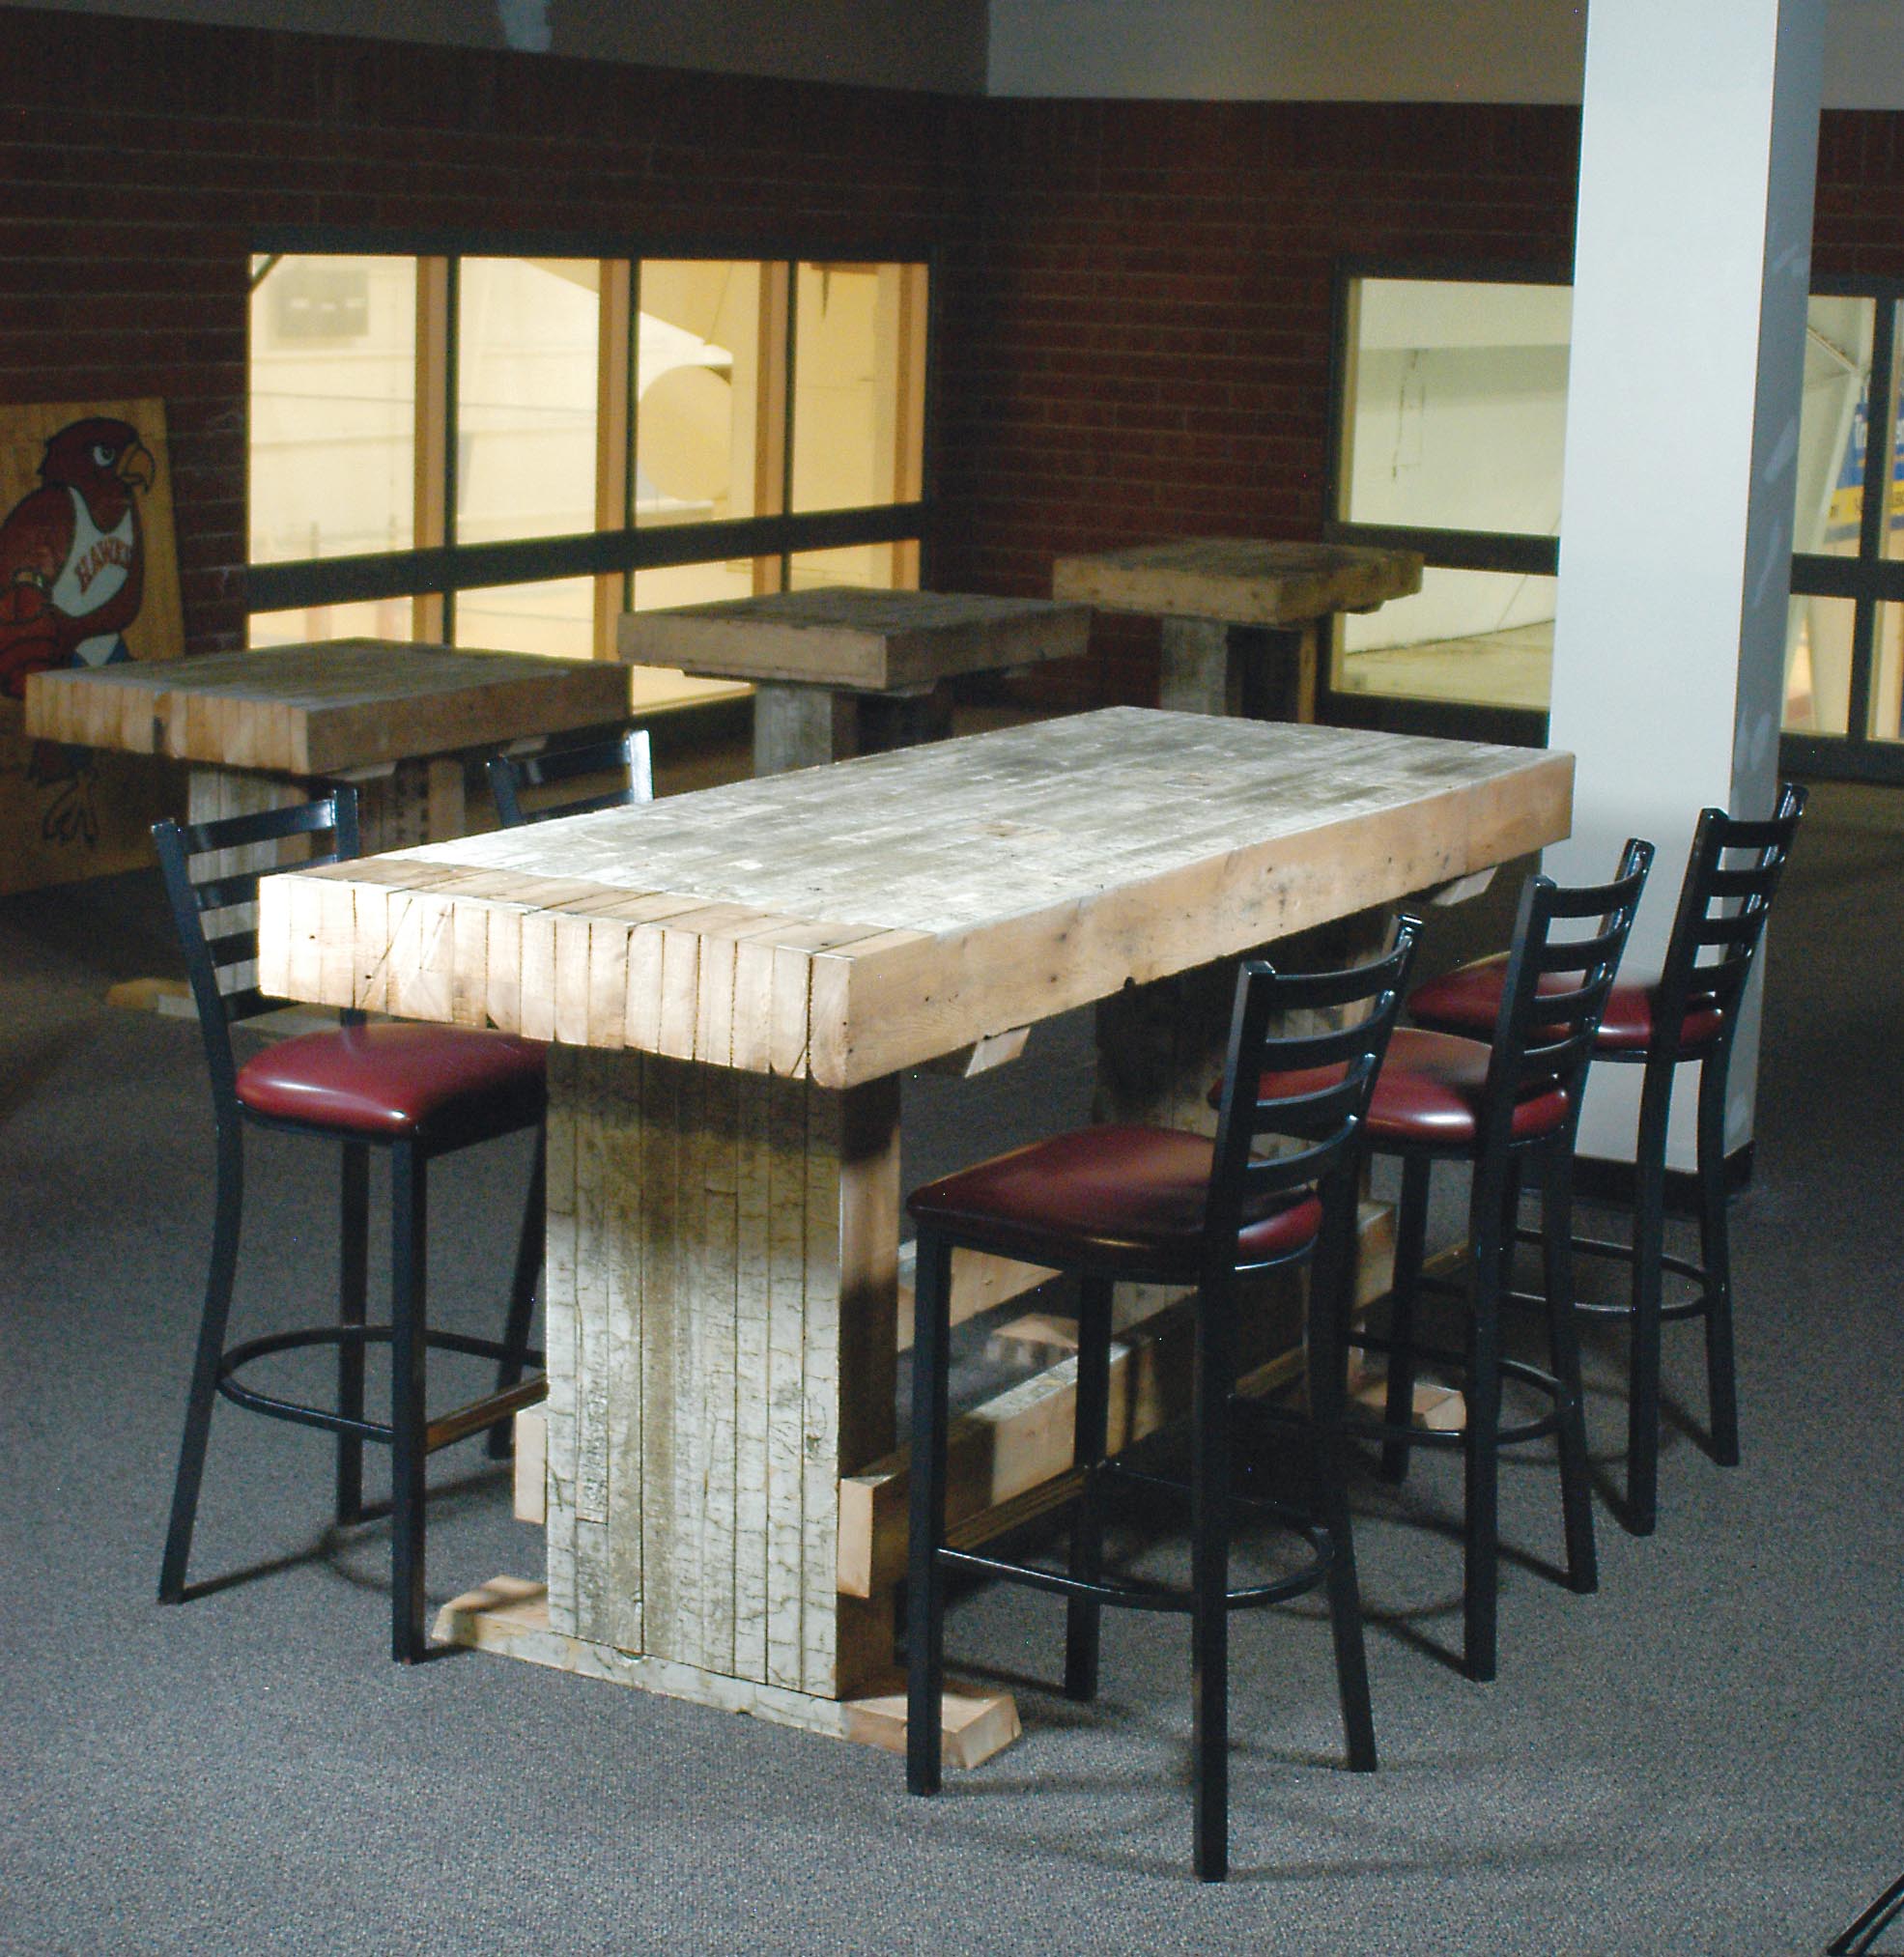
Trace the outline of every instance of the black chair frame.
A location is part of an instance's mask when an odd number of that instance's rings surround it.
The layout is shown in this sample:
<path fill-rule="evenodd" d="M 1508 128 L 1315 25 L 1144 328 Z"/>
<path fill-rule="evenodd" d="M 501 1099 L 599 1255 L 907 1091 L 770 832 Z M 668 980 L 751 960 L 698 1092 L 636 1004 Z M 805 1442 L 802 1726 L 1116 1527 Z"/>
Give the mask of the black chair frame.
<path fill-rule="evenodd" d="M 214 1399 L 336 1434 L 334 1516 L 342 1526 L 373 1517 L 362 1498 L 362 1446 L 367 1440 L 392 1449 L 392 1657 L 409 1663 L 424 1657 L 425 1461 L 430 1454 L 486 1429 L 492 1455 L 507 1454 L 513 1414 L 546 1397 L 546 1380 L 524 1376 L 544 1357 L 527 1343 L 540 1262 L 545 1160 L 539 1113 L 470 1114 L 419 1126 L 409 1138 L 343 1135 L 334 1127 L 261 1115 L 239 1101 L 231 1025 L 282 1007 L 251 984 L 221 991 L 220 975 L 256 959 L 254 907 L 262 869 L 193 879 L 192 858 L 329 833 L 333 846 L 304 858 L 302 866 L 347 860 L 358 852 L 355 792 L 341 786 L 316 802 L 190 826 L 161 821 L 153 831 L 196 1004 L 211 1079 L 215 1120 L 217 1178 L 213 1246 L 158 1590 L 160 1602 L 183 1602 Z M 240 1242 L 246 1124 L 342 1143 L 338 1324 L 271 1334 L 226 1347 Z M 430 1329 L 425 1316 L 427 1165 L 440 1155 L 531 1125 L 539 1133 L 502 1338 L 494 1340 Z M 237 1376 L 253 1362 L 285 1351 L 323 1345 L 338 1348 L 337 1404 L 320 1407 L 262 1391 Z M 391 1322 L 366 1323 L 369 1159 L 373 1149 L 388 1151 L 392 1181 Z M 496 1391 L 433 1419 L 425 1413 L 425 1351 L 432 1347 L 496 1362 Z M 386 1344 L 391 1351 L 391 1418 L 379 1422 L 364 1414 L 364 1348 Z M 345 1009 L 340 1024 L 362 1024 L 363 1013 Z M 207 922 L 242 906 L 238 921 Z"/>
<path fill-rule="evenodd" d="M 551 750 L 526 756 L 493 755 L 487 763 L 487 775 L 499 824 L 505 828 L 652 800 L 650 739 L 646 729 L 630 729 L 611 739 Z M 558 787 L 582 779 L 619 772 L 625 783 L 618 789 L 576 797 L 554 807 L 526 809 L 521 799 L 525 793 L 545 787 Z"/>
<path fill-rule="evenodd" d="M 1112 1290 L 1115 1281 L 1182 1283 L 1182 1268 L 1151 1268 L 1140 1259 L 1082 1264 L 1074 1461 L 1082 1475 L 1065 1573 L 945 1545 L 950 1257 L 954 1247 L 987 1248 L 985 1234 L 918 1228 L 908 1604 L 907 1784 L 914 1794 L 937 1793 L 941 1783 L 946 1576 L 953 1571 L 995 1576 L 1067 1599 L 1064 1691 L 1088 1702 L 1098 1688 L 1100 1611 L 1106 1605 L 1183 1613 L 1193 1620 L 1194 1864 L 1200 1880 L 1223 1881 L 1228 1869 L 1228 1613 L 1280 1602 L 1321 1588 L 1327 1594 L 1350 1767 L 1373 1772 L 1377 1757 L 1345 1479 L 1342 1420 L 1364 1119 L 1420 927 L 1405 918 L 1387 957 L 1347 972 L 1285 977 L 1261 960 L 1240 967 L 1206 1206 L 1196 1295 L 1188 1485 L 1107 1457 Z M 1308 1387 L 1316 1497 L 1312 1513 L 1233 1492 L 1234 1284 L 1238 1277 L 1311 1262 Z M 1108 1578 L 1102 1567 L 1105 1485 L 1118 1480 L 1189 1496 L 1192 1575 L 1187 1588 Z M 1232 1588 L 1229 1580 L 1233 1509 L 1262 1511 L 1308 1543 L 1304 1565 L 1274 1582 Z M 1291 1256 L 1239 1262 L 1238 1237 L 1245 1225 L 1312 1188 L 1323 1205 L 1319 1235 Z M 1280 1031 L 1296 1013 L 1339 1012 L 1357 1006 L 1368 1008 L 1355 1025 L 1301 1034 Z M 1300 1078 L 1273 1098 L 1251 1091 L 1265 1071 Z M 1297 1145 L 1287 1153 L 1256 1153 L 1270 1139 Z"/>
<path fill-rule="evenodd" d="M 1633 1534 L 1651 1534 L 1657 1522 L 1663 1323 L 1704 1318 L 1711 1453 L 1719 1465 L 1737 1465 L 1740 1458 L 1724 1135 L 1727 1084 L 1744 994 L 1805 806 L 1806 790 L 1786 782 L 1769 820 L 1738 819 L 1711 807 L 1700 814 L 1653 1005 L 1654 1037 L 1643 1050 L 1597 1049 L 1594 1064 L 1644 1066 L 1635 1151 L 1633 1236 L 1630 1242 L 1577 1235 L 1574 1251 L 1633 1266 L 1630 1299 L 1575 1301 L 1581 1315 L 1628 1320 L 1632 1326 L 1626 1525 Z M 1686 1063 L 1701 1063 L 1696 1129 L 1696 1177 L 1701 1254 L 1697 1262 L 1663 1250 L 1668 1121 L 1677 1069 Z M 1705 1007 L 1717 1013 L 1718 1030 L 1707 1039 L 1681 1038 L 1689 1012 Z M 1692 1286 L 1691 1295 L 1663 1302 L 1667 1273 Z"/>
<path fill-rule="evenodd" d="M 1544 875 L 1531 876 L 1522 890 L 1492 1048 L 1478 1133 L 1472 1144 L 1402 1143 L 1376 1133 L 1371 1152 L 1396 1154 L 1403 1172 L 1389 1332 L 1352 1334 L 1350 1347 L 1387 1357 L 1384 1414 L 1349 1420 L 1351 1434 L 1380 1440 L 1383 1478 L 1400 1481 L 1413 1447 L 1459 1449 L 1464 1454 L 1463 1669 L 1470 1679 L 1487 1682 L 1496 1675 L 1498 1633 L 1498 1461 L 1500 1450 L 1554 1435 L 1557 1441 L 1569 1587 L 1589 1594 L 1598 1582 L 1571 1257 L 1574 1149 L 1585 1078 L 1599 1026 L 1654 854 L 1651 843 L 1630 839 L 1612 883 L 1562 888 Z M 1550 1373 L 1504 1354 L 1500 1308 L 1509 1297 L 1520 1179 L 1534 1162 L 1540 1168 L 1541 1230 Z M 1422 1270 L 1432 1165 L 1449 1159 L 1473 1163 L 1466 1282 L 1430 1277 Z M 1465 1405 L 1463 1428 L 1450 1432 L 1420 1428 L 1412 1419 L 1417 1366 L 1424 1359 L 1461 1373 Z M 1415 1303 L 1423 1290 L 1466 1297 L 1466 1344 L 1463 1350 L 1423 1346 L 1415 1335 Z M 1518 1103 L 1553 1089 L 1566 1095 L 1565 1119 L 1548 1133 L 1517 1141 L 1512 1130 Z M 1506 1378 L 1533 1388 L 1549 1409 L 1529 1420 L 1502 1424 L 1502 1387 Z M 1555 923 L 1593 921 L 1590 934 L 1555 937 Z M 1559 976 L 1568 989 L 1542 992 L 1541 979 Z"/>

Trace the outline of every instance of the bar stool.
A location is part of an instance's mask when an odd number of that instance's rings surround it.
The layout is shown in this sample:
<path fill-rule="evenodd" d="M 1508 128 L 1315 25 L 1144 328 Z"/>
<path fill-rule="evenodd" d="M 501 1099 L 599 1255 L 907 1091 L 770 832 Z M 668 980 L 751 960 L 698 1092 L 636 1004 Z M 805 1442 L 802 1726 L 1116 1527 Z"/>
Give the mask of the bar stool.
<path fill-rule="evenodd" d="M 1490 1042 L 1403 1027 L 1394 1034 L 1370 1107 L 1369 1149 L 1401 1157 L 1402 1176 L 1391 1322 L 1387 1338 L 1354 1334 L 1350 1345 L 1389 1356 L 1385 1409 L 1381 1421 L 1351 1420 L 1349 1431 L 1381 1438 L 1383 1476 L 1400 1481 L 1414 1446 L 1459 1446 L 1464 1457 L 1463 1670 L 1476 1682 L 1493 1679 L 1497 1667 L 1498 1459 L 1501 1447 L 1557 1434 L 1569 1584 L 1579 1593 L 1598 1587 L 1570 1260 L 1573 1149 L 1584 1079 L 1597 1030 L 1653 856 L 1652 844 L 1630 839 L 1612 883 L 1565 889 L 1540 875 L 1524 887 Z M 1501 1305 L 1508 1290 L 1520 1175 L 1531 1164 L 1540 1170 L 1551 1376 L 1501 1353 Z M 1471 1164 L 1470 1263 L 1464 1287 L 1445 1287 L 1422 1275 L 1425 1226 L 1432 1168 L 1439 1160 Z M 1459 1432 L 1427 1431 L 1411 1424 L 1416 1363 L 1425 1356 L 1462 1372 L 1466 1418 Z M 1416 1297 L 1423 1289 L 1464 1290 L 1467 1308 L 1464 1350 L 1431 1350 L 1416 1344 Z M 1503 1377 L 1512 1377 L 1551 1398 L 1553 1411 L 1520 1425 L 1500 1425 Z M 1555 938 L 1554 923 L 1593 921 L 1590 935 Z"/>
<path fill-rule="evenodd" d="M 509 1416 L 546 1396 L 545 1379 L 522 1376 L 543 1357 L 527 1346 L 534 1284 L 540 1266 L 543 1198 L 543 1048 L 497 1032 L 421 1025 L 366 1025 L 361 1012 L 341 1012 L 339 1029 L 285 1038 L 237 1064 L 230 1025 L 274 1007 L 252 981 L 222 988 L 221 978 L 244 979 L 256 957 L 255 901 L 261 869 L 232 870 L 227 851 L 272 857 L 284 839 L 330 834 L 333 846 L 305 860 L 316 865 L 357 854 L 355 792 L 345 786 L 317 802 L 187 827 L 164 820 L 153 830 L 198 1010 L 215 1111 L 217 1185 L 213 1247 L 158 1592 L 160 1602 L 182 1602 L 214 1399 L 336 1434 L 334 1515 L 340 1524 L 362 1520 L 361 1446 L 367 1439 L 392 1448 L 392 1655 L 401 1663 L 418 1660 L 429 1649 L 424 1629 L 425 1462 L 429 1453 L 487 1429 L 493 1452 L 505 1452 Z M 339 1322 L 225 1345 L 241 1232 L 245 1124 L 342 1143 Z M 428 1329 L 425 1306 L 427 1166 L 439 1155 L 530 1127 L 539 1133 L 503 1335 L 497 1341 Z M 271 1354 L 328 1345 L 338 1348 L 336 1407 L 297 1403 L 241 1380 L 241 1370 Z M 371 1148 L 388 1150 L 392 1174 L 391 1323 L 366 1324 L 368 1165 Z M 435 1418 L 425 1410 L 425 1348 L 440 1347 L 497 1363 L 496 1391 Z M 391 1412 L 387 1424 L 364 1417 L 364 1351 L 374 1343 L 391 1347 Z"/>
<path fill-rule="evenodd" d="M 611 739 L 525 756 L 492 755 L 487 764 L 488 780 L 500 827 L 511 828 L 554 817 L 652 801 L 653 797 L 649 733 L 644 729 L 632 729 Z M 544 787 L 559 787 L 586 778 L 612 774 L 620 776 L 621 785 L 616 789 L 570 798 L 530 809 L 523 808 L 522 794 Z"/>
<path fill-rule="evenodd" d="M 1643 1536 L 1656 1527 L 1662 1322 L 1704 1317 L 1712 1454 L 1721 1465 L 1740 1461 L 1724 1161 L 1724 1122 L 1729 1067 L 1745 987 L 1805 806 L 1806 790 L 1786 782 L 1769 821 L 1743 820 L 1710 808 L 1699 818 L 1661 974 L 1614 985 L 1594 1044 L 1593 1061 L 1642 1065 L 1644 1072 L 1636 1135 L 1633 1234 L 1630 1244 L 1577 1236 L 1576 1251 L 1632 1264 L 1630 1301 L 1576 1303 L 1579 1311 L 1630 1321 L 1627 1528 Z M 1700 1262 L 1667 1255 L 1662 1248 L 1669 1106 L 1678 1068 L 1700 1064 L 1696 1156 Z M 1407 1009 L 1422 1026 L 1467 1034 L 1493 1022 L 1507 964 L 1498 956 L 1474 962 L 1416 990 Z M 1696 1288 L 1689 1298 L 1662 1303 L 1663 1276 L 1669 1272 Z"/>
<path fill-rule="evenodd" d="M 918 1228 L 909 1563 L 907 1781 L 915 1795 L 940 1788 L 945 1581 L 949 1570 L 979 1571 L 1067 1599 L 1065 1691 L 1083 1701 L 1096 1693 L 1101 1605 L 1187 1612 L 1192 1621 L 1196 1874 L 1211 1882 L 1227 1875 L 1228 1612 L 1326 1588 L 1350 1767 L 1370 1772 L 1377 1764 L 1340 1442 L 1348 1310 L 1364 1118 L 1419 927 L 1404 919 L 1389 956 L 1351 972 L 1283 978 L 1265 962 L 1245 962 L 1239 975 L 1215 1140 L 1166 1128 L 1108 1124 L 1057 1135 L 920 1188 L 908 1201 Z M 1084 1475 L 1065 1573 L 945 1546 L 948 1408 L 948 1270 L 954 1246 L 992 1251 L 1080 1275 L 1080 1314 L 1074 1461 Z M 1112 1285 L 1120 1280 L 1195 1287 L 1189 1502 L 1192 1573 L 1188 1588 L 1107 1577 L 1102 1567 L 1103 1496 L 1115 1479 L 1185 1490 L 1107 1455 Z M 1237 1277 L 1312 1261 L 1308 1421 L 1317 1485 L 1312 1513 L 1271 1503 L 1247 1504 L 1230 1490 L 1234 1286 Z M 1299 1571 L 1265 1585 L 1230 1587 L 1231 1508 L 1257 1505 L 1306 1541 L 1312 1553 Z M 1292 1015 L 1322 1012 L 1337 1022 L 1329 1032 L 1282 1033 Z M 1289 1144 L 1290 1153 L 1261 1154 L 1270 1141 Z"/>

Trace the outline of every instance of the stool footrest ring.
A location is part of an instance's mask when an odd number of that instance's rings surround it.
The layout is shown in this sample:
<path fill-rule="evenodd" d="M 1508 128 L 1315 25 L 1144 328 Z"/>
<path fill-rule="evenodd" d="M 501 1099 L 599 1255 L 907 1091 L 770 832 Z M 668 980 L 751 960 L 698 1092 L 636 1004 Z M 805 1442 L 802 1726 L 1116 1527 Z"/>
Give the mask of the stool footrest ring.
<path fill-rule="evenodd" d="M 385 1324 L 309 1327 L 259 1337 L 229 1348 L 220 1360 L 215 1385 L 218 1393 L 236 1405 L 268 1416 L 390 1446 L 394 1437 L 390 1424 L 290 1400 L 244 1385 L 235 1376 L 239 1369 L 274 1353 L 324 1346 L 390 1344 L 392 1328 Z M 547 1380 L 539 1376 L 463 1405 L 427 1424 L 424 1449 L 431 1453 L 547 1397 Z M 507 1356 L 501 1341 L 433 1329 L 424 1335 L 428 1346 L 496 1362 Z M 544 1362 L 543 1351 L 531 1348 L 524 1353 L 525 1361 L 539 1368 Z"/>

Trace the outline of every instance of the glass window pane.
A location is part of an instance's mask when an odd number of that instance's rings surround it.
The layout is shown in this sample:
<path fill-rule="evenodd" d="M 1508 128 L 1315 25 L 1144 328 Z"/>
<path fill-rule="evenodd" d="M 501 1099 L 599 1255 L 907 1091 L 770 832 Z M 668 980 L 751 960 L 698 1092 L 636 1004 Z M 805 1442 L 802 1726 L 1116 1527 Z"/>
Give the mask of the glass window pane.
<path fill-rule="evenodd" d="M 460 265 L 457 311 L 458 401 L 455 537 L 462 544 L 589 532 L 596 528 L 597 420 L 600 264 L 593 260 L 464 259 Z"/>
<path fill-rule="evenodd" d="M 594 635 L 594 580 L 576 578 L 520 585 L 466 589 L 455 594 L 453 643 L 464 648 L 516 651 L 579 660 L 591 658 Z"/>
<path fill-rule="evenodd" d="M 1572 296 L 1566 286 L 1458 281 L 1368 278 L 1357 281 L 1351 294 L 1341 516 L 1359 523 L 1548 535 L 1558 532 Z"/>
<path fill-rule="evenodd" d="M 414 638 L 412 599 L 403 597 L 250 614 L 247 623 L 247 646 L 257 648 L 354 638 L 367 638 L 408 642 Z"/>
<path fill-rule="evenodd" d="M 413 258 L 286 255 L 264 270 L 250 303 L 249 407 L 249 559 L 273 562 L 411 548 L 413 540 L 415 379 L 416 262 Z"/>
<path fill-rule="evenodd" d="M 789 589 L 796 591 L 819 586 L 851 585 L 876 589 L 917 588 L 916 563 L 907 576 L 909 554 L 917 548 L 906 543 L 848 547 L 794 553 L 789 558 Z"/>
<path fill-rule="evenodd" d="M 1868 732 L 1870 739 L 1895 743 L 1904 737 L 1904 604 L 1880 604 L 1877 608 L 1874 640 L 1874 664 Z"/>
<path fill-rule="evenodd" d="M 794 297 L 792 508 L 796 511 L 880 505 L 918 497 L 923 429 L 924 267 L 895 264 L 800 264 Z"/>
<path fill-rule="evenodd" d="M 1813 296 L 1808 300 L 1793 544 L 1800 553 L 1856 555 L 1859 546 L 1875 306 L 1870 298 Z"/>
<path fill-rule="evenodd" d="M 639 267 L 635 510 L 637 525 L 721 520 L 773 512 L 779 508 L 781 431 L 776 423 L 775 393 L 760 355 L 772 333 L 769 269 L 755 262 L 648 260 Z"/>
<path fill-rule="evenodd" d="M 1549 705 L 1556 581 L 1548 578 L 1433 569 L 1425 571 L 1421 592 L 1388 602 L 1374 613 L 1345 615 L 1334 686 L 1338 692 L 1475 704 L 1545 712 Z"/>
<path fill-rule="evenodd" d="M 1900 496 L 1900 474 L 1904 472 L 1904 307 L 1899 307 L 1893 317 L 1894 348 L 1890 379 L 1891 398 L 1887 418 L 1890 434 L 1886 444 L 1889 497 L 1886 519 L 1880 530 L 1879 554 L 1892 558 L 1904 556 L 1904 496 Z"/>
<path fill-rule="evenodd" d="M 1789 603 L 1784 713 L 1783 725 L 1786 731 L 1844 735 L 1848 727 L 1850 677 L 1855 610 L 1852 600 L 1796 596 Z"/>
<path fill-rule="evenodd" d="M 632 578 L 634 609 L 643 610 L 752 596 L 757 591 L 772 589 L 776 559 L 737 559 L 637 572 Z M 752 690 L 743 682 L 690 677 L 671 667 L 633 667 L 631 670 L 633 706 L 639 710 L 710 698 L 744 695 Z"/>

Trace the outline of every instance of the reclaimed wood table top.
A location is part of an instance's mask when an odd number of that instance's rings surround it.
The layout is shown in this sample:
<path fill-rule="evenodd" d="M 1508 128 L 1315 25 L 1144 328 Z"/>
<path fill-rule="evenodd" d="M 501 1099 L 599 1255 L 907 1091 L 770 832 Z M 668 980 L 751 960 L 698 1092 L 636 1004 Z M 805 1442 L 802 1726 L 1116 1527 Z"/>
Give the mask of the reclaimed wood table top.
<path fill-rule="evenodd" d="M 1119 707 L 277 877 L 262 887 L 259 982 L 277 996 L 503 1029 L 577 1044 L 628 1047 L 846 1089 L 1107 995 L 1459 877 L 1559 839 L 1570 828 L 1573 760 L 1561 752 Z"/>
<path fill-rule="evenodd" d="M 621 667 L 423 643 L 352 638 L 155 662 L 135 662 L 39 673 L 28 679 L 26 731 L 42 738 L 250 770 L 317 777 L 627 718 L 629 678 Z"/>
<path fill-rule="evenodd" d="M 675 667 L 692 674 L 763 682 L 791 682 L 874 693 L 924 692 L 952 674 L 1003 668 L 1084 653 L 1089 630 L 1089 608 L 1047 600 L 838 586 L 752 597 L 622 615 L 618 640 L 620 657 L 628 663 Z"/>
<path fill-rule="evenodd" d="M 1300 624 L 1339 611 L 1365 611 L 1421 588 L 1423 555 L 1413 551 L 1338 544 L 1226 538 L 1195 538 L 1165 541 L 1100 553 L 1060 556 L 1054 561 L 1053 596 L 1080 600 L 1100 608 L 1271 627 Z"/>

